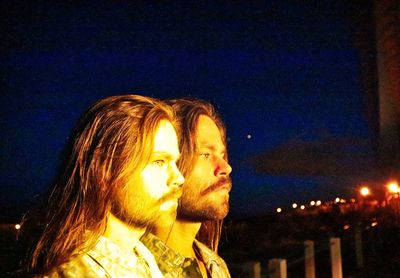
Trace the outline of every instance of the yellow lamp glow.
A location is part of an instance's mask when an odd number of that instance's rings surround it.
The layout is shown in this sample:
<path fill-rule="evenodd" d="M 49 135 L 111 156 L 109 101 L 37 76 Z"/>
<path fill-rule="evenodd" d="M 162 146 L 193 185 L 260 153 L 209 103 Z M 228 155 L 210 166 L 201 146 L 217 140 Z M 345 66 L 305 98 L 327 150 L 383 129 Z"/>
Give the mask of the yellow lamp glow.
<path fill-rule="evenodd" d="M 389 192 L 392 193 L 399 193 L 400 189 L 398 183 L 396 182 L 390 182 L 387 186 Z"/>
<path fill-rule="evenodd" d="M 360 194 L 365 197 L 366 196 L 370 195 L 370 193 L 371 193 L 369 188 L 365 186 L 360 189 Z"/>

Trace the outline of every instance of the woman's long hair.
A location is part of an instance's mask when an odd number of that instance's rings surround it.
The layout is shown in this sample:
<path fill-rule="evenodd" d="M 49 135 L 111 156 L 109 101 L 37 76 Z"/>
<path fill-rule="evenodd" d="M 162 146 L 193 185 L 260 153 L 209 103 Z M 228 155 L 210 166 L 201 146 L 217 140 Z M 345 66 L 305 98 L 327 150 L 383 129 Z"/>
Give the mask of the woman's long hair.
<path fill-rule="evenodd" d="M 167 120 L 174 124 L 174 118 L 172 109 L 162 102 L 151 98 L 135 95 L 109 97 L 97 102 L 86 112 L 75 130 L 69 156 L 63 171 L 54 187 L 50 192 L 47 205 L 43 231 L 31 253 L 27 267 L 28 273 L 45 273 L 57 266 L 69 260 L 72 256 L 86 251 L 92 247 L 105 230 L 108 215 L 112 210 L 117 193 L 123 191 L 128 180 L 137 177 L 138 173 L 143 169 L 151 154 L 155 132 L 161 120 Z"/>
<path fill-rule="evenodd" d="M 202 115 L 210 117 L 215 123 L 220 131 L 223 142 L 226 147 L 226 130 L 223 122 L 221 118 L 210 103 L 197 99 L 185 98 L 166 101 L 173 107 L 178 121 L 179 147 L 180 145 L 181 156 L 177 164 L 182 174 L 186 177 L 193 169 L 195 160 L 196 146 L 196 135 L 194 131 L 197 130 L 198 119 Z M 200 241 L 216 252 L 217 252 L 221 235 L 223 220 L 208 220 L 203 222 L 196 238 Z"/>

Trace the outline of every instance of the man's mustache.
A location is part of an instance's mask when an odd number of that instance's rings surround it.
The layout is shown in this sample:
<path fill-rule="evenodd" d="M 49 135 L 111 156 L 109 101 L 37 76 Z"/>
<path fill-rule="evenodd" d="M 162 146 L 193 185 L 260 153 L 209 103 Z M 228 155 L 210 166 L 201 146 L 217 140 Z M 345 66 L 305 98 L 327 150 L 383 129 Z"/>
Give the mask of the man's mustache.
<path fill-rule="evenodd" d="M 169 192 L 158 200 L 159 204 L 161 204 L 170 200 L 175 199 L 179 199 L 182 194 L 182 187 L 181 186 L 177 187 L 173 187 L 170 192 Z"/>
<path fill-rule="evenodd" d="M 225 186 L 229 189 L 227 190 L 231 190 L 232 185 L 230 177 L 222 177 L 216 182 L 208 187 L 202 191 L 201 190 L 201 195 L 205 195 L 222 187 L 226 187 Z"/>

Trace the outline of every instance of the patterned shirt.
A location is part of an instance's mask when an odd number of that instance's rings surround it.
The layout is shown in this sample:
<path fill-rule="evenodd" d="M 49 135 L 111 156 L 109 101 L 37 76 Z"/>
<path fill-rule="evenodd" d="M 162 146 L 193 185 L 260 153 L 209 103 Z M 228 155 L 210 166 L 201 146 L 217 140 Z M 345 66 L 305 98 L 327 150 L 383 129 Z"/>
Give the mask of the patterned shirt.
<path fill-rule="evenodd" d="M 150 233 L 145 233 L 140 239 L 153 254 L 161 271 L 166 278 L 187 277 L 193 278 L 198 277 L 202 277 L 200 269 L 197 260 L 203 262 L 207 270 L 208 276 L 214 278 L 231 278 L 226 264 L 223 259 L 205 245 L 195 239 L 193 246 L 198 258 L 188 258 L 184 257 L 177 252 L 170 248 L 156 236 Z"/>
<path fill-rule="evenodd" d="M 123 250 L 116 244 L 110 240 L 101 236 L 94 248 L 83 254 L 78 256 L 67 262 L 59 266 L 44 277 L 64 277 L 68 278 L 77 277 L 85 277 L 92 278 L 105 277 L 109 278 L 112 277 L 116 278 L 123 277 L 143 277 L 162 278 L 163 276 L 156 264 L 154 257 L 146 247 L 138 240 L 133 247 L 131 252 L 127 252 Z"/>

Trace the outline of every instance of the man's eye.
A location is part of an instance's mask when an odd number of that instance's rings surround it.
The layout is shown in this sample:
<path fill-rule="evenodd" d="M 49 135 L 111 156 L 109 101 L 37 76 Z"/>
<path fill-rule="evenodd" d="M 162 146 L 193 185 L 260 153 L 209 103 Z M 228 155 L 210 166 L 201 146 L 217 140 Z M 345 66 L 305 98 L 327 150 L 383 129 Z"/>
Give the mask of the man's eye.
<path fill-rule="evenodd" d="M 210 157 L 210 154 L 208 153 L 201 153 L 200 156 L 206 159 Z"/>
<path fill-rule="evenodd" d="M 152 163 L 154 164 L 161 167 L 162 166 L 165 164 L 165 160 L 156 160 Z"/>

